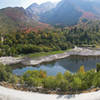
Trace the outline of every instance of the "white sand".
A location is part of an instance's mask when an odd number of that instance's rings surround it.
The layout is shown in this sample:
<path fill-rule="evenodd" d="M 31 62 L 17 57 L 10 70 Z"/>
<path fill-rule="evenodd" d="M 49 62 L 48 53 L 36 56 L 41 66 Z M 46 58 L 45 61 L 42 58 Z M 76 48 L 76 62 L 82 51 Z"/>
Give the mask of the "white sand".
<path fill-rule="evenodd" d="M 38 93 L 24 92 L 16 90 L 5 88 L 0 86 L 0 100 L 100 100 L 100 91 L 97 92 L 87 93 L 76 95 L 56 95 L 42 94 Z"/>

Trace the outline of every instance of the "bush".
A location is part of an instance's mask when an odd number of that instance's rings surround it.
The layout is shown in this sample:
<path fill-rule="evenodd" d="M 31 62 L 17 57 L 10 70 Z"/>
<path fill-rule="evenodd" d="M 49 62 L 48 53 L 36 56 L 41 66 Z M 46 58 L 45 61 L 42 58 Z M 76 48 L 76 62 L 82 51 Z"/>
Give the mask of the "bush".
<path fill-rule="evenodd" d="M 64 78 L 70 82 L 71 82 L 73 77 L 72 78 L 72 74 L 68 71 L 67 70 L 64 74 Z"/>
<path fill-rule="evenodd" d="M 0 64 L 0 82 L 4 81 L 7 82 L 14 83 L 18 83 L 19 79 L 18 77 L 12 74 L 12 70 L 11 70 L 10 66 L 7 66 Z"/>
<path fill-rule="evenodd" d="M 24 83 L 30 86 L 42 86 L 43 84 L 42 85 L 43 81 L 43 80 L 46 76 L 46 72 L 41 70 L 39 71 L 26 71 L 28 72 L 24 73 L 23 78 Z"/>
<path fill-rule="evenodd" d="M 8 68 L 5 66 L 1 64 L 0 65 L 0 81 L 8 81 L 10 73 L 10 70 L 8 66 Z"/>
<path fill-rule="evenodd" d="M 74 74 L 72 74 L 69 72 L 68 71 L 64 73 L 64 75 L 61 73 L 59 73 L 55 76 L 48 76 L 45 74 L 47 73 L 41 70 L 39 71 L 28 71 L 25 73 L 24 74 L 22 78 L 23 82 L 24 83 L 29 86 L 33 86 L 37 87 L 38 86 L 42 86 L 47 89 L 54 90 L 58 89 L 59 88 L 60 90 L 65 92 L 66 91 L 75 91 L 88 89 L 92 87 L 100 87 L 100 70 L 99 72 L 95 72 L 95 70 L 91 70 L 86 72 L 84 71 L 84 67 L 82 66 L 78 72 Z"/>
<path fill-rule="evenodd" d="M 96 73 L 96 74 L 93 79 L 92 85 L 95 87 L 100 87 L 100 72 Z"/>
<path fill-rule="evenodd" d="M 56 89 L 57 84 L 56 83 L 55 78 L 56 77 L 51 76 L 47 77 L 44 81 L 44 88 L 52 89 Z"/>
<path fill-rule="evenodd" d="M 60 79 L 59 89 L 60 87 L 61 91 L 67 91 L 69 88 L 69 82 L 67 80 L 63 79 L 61 81 Z"/>
<path fill-rule="evenodd" d="M 71 82 L 72 86 L 72 90 L 76 90 L 76 91 L 81 89 L 82 84 L 82 80 L 78 77 L 74 77 L 72 83 Z"/>
<path fill-rule="evenodd" d="M 96 65 L 97 71 L 98 73 L 100 70 L 100 64 L 98 64 Z"/>

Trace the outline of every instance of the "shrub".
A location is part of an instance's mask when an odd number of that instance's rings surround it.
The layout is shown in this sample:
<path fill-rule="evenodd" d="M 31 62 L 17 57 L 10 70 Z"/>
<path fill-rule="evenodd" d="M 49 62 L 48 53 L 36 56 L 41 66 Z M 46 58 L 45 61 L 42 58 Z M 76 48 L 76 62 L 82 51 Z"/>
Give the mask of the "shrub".
<path fill-rule="evenodd" d="M 98 73 L 100 70 L 100 64 L 98 64 L 96 65 L 97 71 Z"/>
<path fill-rule="evenodd" d="M 44 80 L 44 88 L 52 89 L 56 89 L 57 83 L 56 85 L 55 78 L 56 77 L 50 76 L 48 77 Z"/>
<path fill-rule="evenodd" d="M 76 90 L 76 91 L 81 89 L 82 84 L 82 80 L 78 77 L 74 77 L 72 83 L 71 82 L 72 86 L 72 90 Z"/>
<path fill-rule="evenodd" d="M 96 73 L 93 79 L 92 85 L 95 87 L 100 87 L 100 72 L 99 72 L 97 73 Z"/>
<path fill-rule="evenodd" d="M 7 66 L 0 64 L 0 82 L 4 81 L 7 82 L 14 83 L 18 83 L 19 79 L 17 76 L 12 74 L 12 70 L 11 70 L 10 66 Z"/>

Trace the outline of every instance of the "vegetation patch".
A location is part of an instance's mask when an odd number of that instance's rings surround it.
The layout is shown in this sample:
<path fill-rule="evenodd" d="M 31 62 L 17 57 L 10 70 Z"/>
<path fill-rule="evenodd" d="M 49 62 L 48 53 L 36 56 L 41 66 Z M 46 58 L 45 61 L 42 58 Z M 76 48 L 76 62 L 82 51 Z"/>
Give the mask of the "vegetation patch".
<path fill-rule="evenodd" d="M 90 88 L 90 90 L 95 88 L 100 88 L 100 68 L 99 70 L 100 64 L 97 64 L 97 70 L 92 69 L 92 70 L 85 72 L 84 67 L 85 66 L 81 66 L 79 70 L 74 74 L 73 74 L 68 71 L 67 70 L 64 74 L 60 73 L 59 73 L 55 76 L 47 76 L 46 72 L 41 70 L 39 71 L 33 70 L 35 71 L 30 71 L 30 70 L 24 73 L 24 75 L 20 76 L 13 75 L 12 72 L 12 71 L 9 66 L 0 65 L 0 85 L 3 82 L 7 82 L 9 84 L 14 84 L 16 85 L 12 85 L 18 89 L 27 90 L 35 92 L 50 93 L 77 93 L 89 90 Z M 98 89 L 94 89 L 96 90 Z"/>
<path fill-rule="evenodd" d="M 56 51 L 46 52 L 35 53 L 33 54 L 21 55 L 23 56 L 31 58 L 37 58 L 45 56 L 47 56 L 51 55 L 64 53 L 64 52 L 69 50 L 64 50 L 62 51 L 61 49 L 60 51 Z"/>
<path fill-rule="evenodd" d="M 36 32 L 28 32 L 27 34 L 23 32 L 18 32 L 9 34 L 9 33 L 4 34 L 0 33 L 0 56 L 9 56 L 26 55 L 33 56 L 33 57 L 37 56 L 53 54 L 60 52 L 63 52 L 63 50 L 67 50 L 76 46 L 83 46 L 88 47 L 86 46 L 95 47 L 99 47 L 100 41 L 100 22 L 98 21 L 90 22 L 92 21 L 88 22 L 85 25 L 83 24 L 78 25 L 71 27 L 64 28 L 60 29 L 56 28 L 53 30 L 48 30 Z M 50 52 L 48 53 L 42 53 L 44 52 Z"/>

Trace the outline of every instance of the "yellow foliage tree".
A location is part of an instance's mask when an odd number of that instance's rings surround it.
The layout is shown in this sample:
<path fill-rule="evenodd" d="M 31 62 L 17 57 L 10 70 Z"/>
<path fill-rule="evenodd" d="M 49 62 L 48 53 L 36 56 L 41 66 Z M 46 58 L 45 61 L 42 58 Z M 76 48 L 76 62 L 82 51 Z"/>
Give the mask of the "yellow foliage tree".
<path fill-rule="evenodd" d="M 80 73 L 85 73 L 85 69 L 83 65 L 79 67 L 81 68 L 77 71 Z"/>

